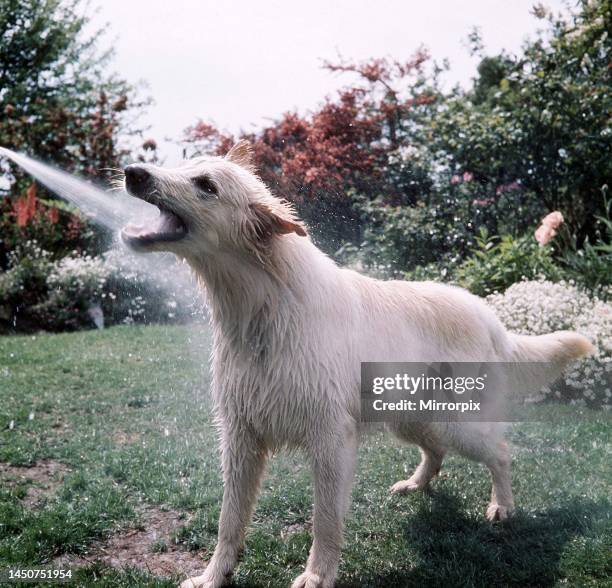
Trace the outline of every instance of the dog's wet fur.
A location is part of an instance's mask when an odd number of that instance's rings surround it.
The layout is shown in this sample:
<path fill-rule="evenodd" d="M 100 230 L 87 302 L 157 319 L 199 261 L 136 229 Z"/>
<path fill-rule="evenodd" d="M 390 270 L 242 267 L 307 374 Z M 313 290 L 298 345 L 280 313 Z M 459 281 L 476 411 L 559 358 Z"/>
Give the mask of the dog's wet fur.
<path fill-rule="evenodd" d="M 490 308 L 480 299 L 459 288 L 430 282 L 380 281 L 338 266 L 314 245 L 290 204 L 274 196 L 256 174 L 249 144 L 241 141 L 224 157 L 196 158 L 173 170 L 140 163 L 126 168 L 126 187 L 131 194 L 160 207 L 160 219 L 149 226 L 127 226 L 121 235 L 127 245 L 137 251 L 171 251 L 189 263 L 205 290 L 211 318 L 214 341 L 212 364 L 214 404 L 222 458 L 224 491 L 216 550 L 203 573 L 182 583 L 181 587 L 218 587 L 226 582 L 234 569 L 257 496 L 267 457 L 275 449 L 294 446 L 303 449 L 313 465 L 315 496 L 312 546 L 305 570 L 293 583 L 292 588 L 325 588 L 334 586 L 342 544 L 343 520 L 349 501 L 360 429 L 360 363 L 366 361 L 450 361 L 545 362 L 555 374 L 577 358 L 592 352 L 592 345 L 578 333 L 560 332 L 538 337 L 519 336 L 507 332 Z M 407 423 L 388 426 L 397 437 L 420 447 L 422 460 L 412 476 L 393 485 L 390 492 L 405 493 L 424 489 L 441 467 L 444 455 L 451 450 L 487 465 L 494 483 L 486 515 L 490 521 L 507 519 L 514 506 L 510 480 L 510 459 L 502 423 Z"/>

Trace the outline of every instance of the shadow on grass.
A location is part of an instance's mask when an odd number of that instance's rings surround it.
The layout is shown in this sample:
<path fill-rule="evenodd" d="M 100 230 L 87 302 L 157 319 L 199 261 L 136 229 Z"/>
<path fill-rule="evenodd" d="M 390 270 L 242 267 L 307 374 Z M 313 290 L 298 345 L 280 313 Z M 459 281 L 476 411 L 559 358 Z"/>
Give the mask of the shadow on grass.
<path fill-rule="evenodd" d="M 431 501 L 425 501 L 418 512 L 404 523 L 403 539 L 409 552 L 418 554 L 415 565 L 406 570 L 406 562 L 396 562 L 397 570 L 378 575 L 372 569 L 360 580 L 360 586 L 400 587 L 423 586 L 483 587 L 498 586 L 551 586 L 564 577 L 560 565 L 565 546 L 575 539 L 588 535 L 597 520 L 604 520 L 611 507 L 604 502 L 599 503 L 578 498 L 546 511 L 531 514 L 518 511 L 508 522 L 492 524 L 482 518 L 467 516 L 456 497 L 444 492 L 431 492 Z M 571 568 L 578 566 L 591 582 L 596 578 L 605 578 L 605 549 L 603 545 L 600 552 L 584 554 L 584 559 L 572 563 Z M 347 588 L 353 584 L 338 583 L 338 588 Z"/>

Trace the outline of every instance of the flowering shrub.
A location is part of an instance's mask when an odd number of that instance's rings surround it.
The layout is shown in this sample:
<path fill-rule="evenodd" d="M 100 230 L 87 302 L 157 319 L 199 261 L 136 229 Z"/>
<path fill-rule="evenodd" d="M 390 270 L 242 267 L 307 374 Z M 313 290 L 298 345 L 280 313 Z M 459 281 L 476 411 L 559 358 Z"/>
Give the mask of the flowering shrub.
<path fill-rule="evenodd" d="M 8 271 L 0 273 L 0 330 L 71 330 L 106 323 L 168 321 L 183 320 L 196 312 L 201 307 L 186 268 L 177 265 L 173 258 L 164 256 L 142 259 L 121 250 L 114 249 L 100 256 L 94 257 L 75 253 L 54 262 L 49 254 L 34 241 L 28 241 L 18 250 L 10 255 Z"/>
<path fill-rule="evenodd" d="M 68 293 L 90 300 L 98 299 L 102 297 L 107 280 L 114 269 L 103 257 L 84 256 L 69 256 L 62 259 L 55 265 L 47 278 L 47 284 L 50 290 L 62 289 Z"/>
<path fill-rule="evenodd" d="M 520 282 L 511 286 L 502 294 L 492 294 L 486 299 L 506 327 L 512 332 L 529 335 L 545 334 L 557 330 L 574 330 L 586 336 L 597 348 L 597 354 L 574 364 L 565 374 L 562 380 L 545 390 L 546 396 L 568 401 L 573 404 L 585 405 L 609 409 L 612 403 L 612 306 L 596 297 L 591 297 L 572 284 L 564 282 L 554 283 L 545 280 Z"/>
<path fill-rule="evenodd" d="M 95 257 L 75 254 L 64 258 L 52 265 L 46 281 L 47 291 L 46 298 L 33 309 L 42 326 L 56 330 L 63 330 L 82 327 L 92 322 L 88 318 L 88 310 L 99 305 L 106 294 L 107 281 L 115 269 L 107 263 L 103 257 Z"/>

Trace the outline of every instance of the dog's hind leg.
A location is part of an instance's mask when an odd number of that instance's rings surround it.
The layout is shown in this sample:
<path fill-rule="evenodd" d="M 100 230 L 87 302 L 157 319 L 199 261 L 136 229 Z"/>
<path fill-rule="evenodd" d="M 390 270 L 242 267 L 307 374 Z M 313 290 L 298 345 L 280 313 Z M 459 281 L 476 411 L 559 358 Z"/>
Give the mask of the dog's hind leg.
<path fill-rule="evenodd" d="M 471 459 L 485 464 L 491 472 L 492 480 L 492 489 L 490 502 L 486 511 L 486 518 L 491 521 L 501 521 L 507 519 L 515 507 L 511 488 L 510 471 L 511 458 L 507 443 L 496 433 L 492 435 L 472 429 L 470 434 L 466 434 L 455 437 L 454 448 L 462 455 Z M 469 426 L 466 422 L 464 427 Z"/>
<path fill-rule="evenodd" d="M 389 489 L 392 494 L 398 493 L 403 494 L 424 489 L 440 470 L 444 453 L 440 448 L 428 448 L 420 446 L 420 449 L 422 458 L 420 463 L 410 478 L 406 480 L 401 480 L 397 482 Z"/>
<path fill-rule="evenodd" d="M 256 499 L 265 465 L 267 452 L 261 444 L 243 429 L 233 434 L 227 431 L 222 431 L 222 465 L 224 481 L 224 489 L 222 505 L 219 521 L 218 542 L 212 557 L 203 574 L 182 582 L 180 588 L 216 588 L 225 584 L 231 575 L 236 564 L 239 552 L 243 544 L 246 528 L 249 522 Z"/>
<path fill-rule="evenodd" d="M 312 452 L 314 474 L 315 502 L 313 522 L 313 542 L 305 571 L 292 583 L 292 588 L 333 588 L 336 577 L 343 537 L 343 521 L 349 503 L 353 476 L 357 452 L 357 433 L 354 424 L 347 427 L 348 431 L 342 436 L 328 437 L 325 443 L 319 440 L 319 445 Z"/>
<path fill-rule="evenodd" d="M 491 473 L 492 477 L 492 486 L 491 499 L 486 512 L 487 519 L 491 521 L 501 520 L 505 520 L 513 510 L 514 504 L 510 476 L 510 457 L 508 447 L 504 441 L 498 444 L 499 452 L 495 457 L 485 462 Z"/>

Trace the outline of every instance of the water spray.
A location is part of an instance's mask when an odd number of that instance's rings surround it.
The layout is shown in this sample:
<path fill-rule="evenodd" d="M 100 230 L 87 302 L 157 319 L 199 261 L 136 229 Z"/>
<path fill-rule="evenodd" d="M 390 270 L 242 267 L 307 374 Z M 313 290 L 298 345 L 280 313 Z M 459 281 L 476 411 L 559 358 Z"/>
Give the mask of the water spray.
<path fill-rule="evenodd" d="M 0 146 L 0 154 L 11 160 L 35 178 L 52 192 L 74 205 L 90 220 L 115 232 L 125 225 L 126 221 L 136 218 L 140 219 L 153 218 L 159 214 L 158 209 L 154 206 L 131 196 L 125 191 L 117 191 L 112 193 L 97 187 L 86 181 L 42 163 L 32 158 Z"/>
<path fill-rule="evenodd" d="M 111 231 L 117 237 L 118 231 L 130 221 L 147 222 L 159 216 L 160 212 L 157 207 L 142 200 L 133 197 L 124 190 L 111 191 L 102 189 L 83 179 L 71 175 L 23 154 L 0 146 L 0 156 L 5 156 L 23 169 L 52 192 L 76 207 L 91 221 Z M 149 274 L 167 292 L 179 293 L 186 299 L 194 300 L 199 299 L 198 291 L 187 267 L 177 263 L 174 255 L 167 253 L 156 253 L 139 256 L 137 261 L 135 255 L 123 246 L 120 239 L 114 238 L 115 245 L 123 248 L 121 255 L 115 257 L 129 273 L 135 266 Z M 172 271 L 172 284 L 162 284 L 159 277 Z"/>

